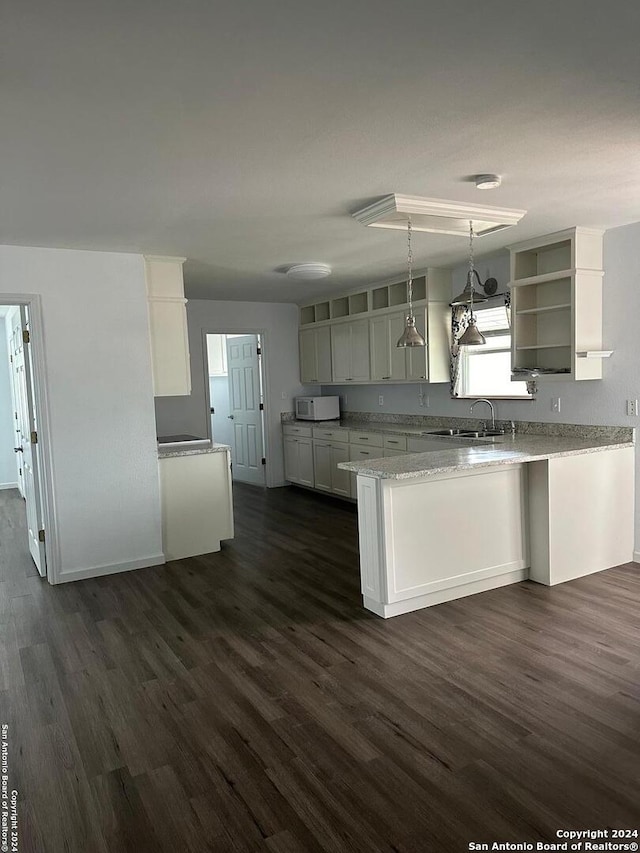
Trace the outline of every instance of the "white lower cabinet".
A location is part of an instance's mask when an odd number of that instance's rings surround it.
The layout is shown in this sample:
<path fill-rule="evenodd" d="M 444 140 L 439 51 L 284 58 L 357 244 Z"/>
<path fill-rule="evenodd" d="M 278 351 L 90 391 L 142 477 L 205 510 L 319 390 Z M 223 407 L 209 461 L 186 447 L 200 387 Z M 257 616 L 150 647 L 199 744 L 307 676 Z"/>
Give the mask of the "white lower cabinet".
<path fill-rule="evenodd" d="M 293 435 L 284 435 L 284 455 L 285 477 L 288 481 L 310 487 L 314 487 L 314 465 L 312 441 L 310 437 L 301 437 Z"/>
<path fill-rule="evenodd" d="M 219 551 L 221 540 L 232 539 L 234 534 L 230 453 L 227 451 L 195 453 L 159 457 L 159 472 L 161 495 L 163 549 L 166 560 L 174 560 Z"/>
<path fill-rule="evenodd" d="M 313 440 L 315 489 L 332 493 L 351 498 L 351 482 L 349 472 L 337 468 L 338 463 L 349 461 L 349 446 L 345 443 L 333 442 L 321 440 Z"/>

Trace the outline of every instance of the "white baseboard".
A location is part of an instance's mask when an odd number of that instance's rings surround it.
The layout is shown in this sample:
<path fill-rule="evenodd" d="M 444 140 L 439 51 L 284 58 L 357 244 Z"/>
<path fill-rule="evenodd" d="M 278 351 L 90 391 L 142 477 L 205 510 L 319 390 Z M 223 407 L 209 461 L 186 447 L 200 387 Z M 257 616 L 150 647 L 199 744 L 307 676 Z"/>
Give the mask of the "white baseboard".
<path fill-rule="evenodd" d="M 12 482 L 14 483 L 0 483 L 0 490 L 18 489 L 19 487 L 17 482 Z"/>
<path fill-rule="evenodd" d="M 632 561 L 636 563 L 640 563 L 640 551 L 634 550 L 632 558 Z"/>
<path fill-rule="evenodd" d="M 56 583 L 63 583 L 93 578 L 155 566 L 164 565 L 166 561 L 164 554 L 158 554 L 158 555 L 140 560 L 136 560 L 118 564 L 105 565 L 83 569 L 70 570 L 61 572 Z"/>
<path fill-rule="evenodd" d="M 377 615 L 386 618 L 401 615 L 449 601 L 487 591 L 528 579 L 529 570 L 525 567 L 497 576 L 491 577 L 461 585 L 454 588 L 443 589 L 435 592 L 421 595 L 389 604 L 379 602 L 367 596 L 363 596 L 363 606 Z"/>

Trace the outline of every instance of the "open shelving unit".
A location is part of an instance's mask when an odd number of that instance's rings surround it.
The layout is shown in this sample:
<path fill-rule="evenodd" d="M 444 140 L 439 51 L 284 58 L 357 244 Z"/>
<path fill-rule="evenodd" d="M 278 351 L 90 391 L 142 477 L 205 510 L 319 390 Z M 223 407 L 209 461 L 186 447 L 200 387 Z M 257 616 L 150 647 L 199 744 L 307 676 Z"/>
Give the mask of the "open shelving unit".
<path fill-rule="evenodd" d="M 370 289 L 333 298 L 329 300 L 301 307 L 300 312 L 300 325 L 304 326 L 339 319 L 382 311 L 394 308 L 401 309 L 408 306 L 408 288 L 406 280 L 376 287 Z M 423 275 L 413 280 L 413 301 L 417 304 L 427 301 L 427 278 Z"/>
<path fill-rule="evenodd" d="M 602 232 L 589 229 L 575 228 L 511 246 L 512 333 L 512 362 L 513 378 L 521 381 L 527 377 L 546 380 L 561 379 L 597 379 L 602 377 L 602 359 L 612 352 L 602 350 Z"/>

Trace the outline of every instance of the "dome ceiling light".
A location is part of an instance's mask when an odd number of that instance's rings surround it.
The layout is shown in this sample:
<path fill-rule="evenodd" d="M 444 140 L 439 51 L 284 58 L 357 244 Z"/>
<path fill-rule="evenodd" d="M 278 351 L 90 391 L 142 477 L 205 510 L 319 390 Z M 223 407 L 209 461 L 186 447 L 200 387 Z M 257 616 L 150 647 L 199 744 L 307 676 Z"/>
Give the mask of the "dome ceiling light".
<path fill-rule="evenodd" d="M 501 176 L 496 174 L 484 174 L 475 176 L 475 185 L 477 189 L 484 190 L 497 189 L 501 184 Z"/>
<path fill-rule="evenodd" d="M 476 236 L 494 233 L 517 224 L 526 213 L 525 210 L 501 208 L 443 200 L 396 194 L 395 193 L 384 197 L 352 214 L 356 220 L 367 226 L 400 230 L 405 230 L 410 216 L 414 231 L 438 233 L 459 236 L 467 236 L 469 232 L 469 222 L 471 222 Z"/>
<path fill-rule="evenodd" d="M 315 280 L 328 277 L 332 273 L 332 268 L 328 264 L 320 263 L 302 263 L 290 266 L 286 271 L 286 275 L 292 278 L 302 280 Z"/>

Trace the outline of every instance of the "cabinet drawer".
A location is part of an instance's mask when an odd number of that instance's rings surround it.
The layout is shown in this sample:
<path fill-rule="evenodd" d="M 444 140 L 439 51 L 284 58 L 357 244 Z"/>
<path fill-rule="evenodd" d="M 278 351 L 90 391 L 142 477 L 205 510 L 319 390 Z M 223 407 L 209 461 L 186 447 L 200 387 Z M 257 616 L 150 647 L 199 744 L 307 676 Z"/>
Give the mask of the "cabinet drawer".
<path fill-rule="evenodd" d="M 386 448 L 384 448 L 383 456 L 384 458 L 396 456 L 407 455 L 407 450 L 401 450 Z"/>
<path fill-rule="evenodd" d="M 331 429 L 317 428 L 313 427 L 313 435 L 314 439 L 324 439 L 339 442 L 348 443 L 349 438 L 349 434 L 347 430 Z"/>
<path fill-rule="evenodd" d="M 407 449 L 407 436 L 384 436 L 383 446 L 391 450 L 403 450 L 403 451 Z"/>
<path fill-rule="evenodd" d="M 302 436 L 306 437 L 311 438 L 312 434 L 312 428 L 310 427 L 294 425 L 289 425 L 285 424 L 283 427 L 283 435 L 291 435 Z"/>
<path fill-rule="evenodd" d="M 356 445 L 360 445 L 381 448 L 383 445 L 383 435 L 380 434 L 361 431 L 350 431 L 349 436 L 349 443 Z"/>
<path fill-rule="evenodd" d="M 359 461 L 370 458 L 381 458 L 382 454 L 382 450 L 378 448 L 367 449 L 356 445 L 349 445 L 349 461 Z"/>

